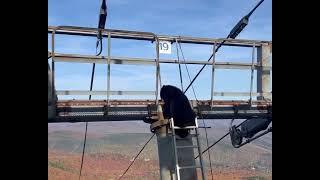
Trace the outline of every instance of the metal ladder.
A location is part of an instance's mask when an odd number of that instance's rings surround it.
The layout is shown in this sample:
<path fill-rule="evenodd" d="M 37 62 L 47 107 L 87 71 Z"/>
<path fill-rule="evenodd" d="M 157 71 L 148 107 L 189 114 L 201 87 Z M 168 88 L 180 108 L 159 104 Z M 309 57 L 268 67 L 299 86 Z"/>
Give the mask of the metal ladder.
<path fill-rule="evenodd" d="M 174 153 L 175 159 L 175 168 L 177 180 L 180 180 L 180 170 L 183 169 L 195 169 L 199 168 L 201 169 L 202 177 L 203 180 L 206 180 L 204 170 L 204 166 L 202 157 L 201 148 L 199 140 L 198 126 L 197 117 L 195 120 L 195 126 L 187 126 L 182 128 L 180 127 L 174 126 L 174 121 L 172 117 L 170 120 L 170 126 L 172 130 L 173 146 Z M 185 148 L 197 148 L 199 153 L 199 164 L 201 165 L 197 165 L 197 163 L 195 163 L 195 166 L 179 166 L 178 161 L 178 153 L 177 149 L 180 148 L 178 149 Z M 195 130 L 195 134 L 191 134 L 188 136 L 195 137 L 196 137 L 197 145 L 187 146 L 177 146 L 176 143 L 176 138 L 175 129 L 184 129 Z"/>

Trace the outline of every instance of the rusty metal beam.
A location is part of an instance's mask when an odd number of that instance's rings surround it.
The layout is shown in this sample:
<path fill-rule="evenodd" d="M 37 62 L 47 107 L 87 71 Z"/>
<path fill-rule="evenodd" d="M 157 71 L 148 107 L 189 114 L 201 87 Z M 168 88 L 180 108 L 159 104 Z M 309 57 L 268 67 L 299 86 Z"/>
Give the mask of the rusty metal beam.
<path fill-rule="evenodd" d="M 140 99 L 142 100 L 110 100 L 108 105 L 107 101 L 105 100 L 61 100 L 57 101 L 57 107 L 72 106 L 107 106 L 105 105 L 116 106 L 128 106 L 126 105 L 135 106 L 140 106 L 153 105 L 155 104 L 155 100 L 146 100 Z M 232 106 L 249 105 L 248 101 L 236 100 L 238 101 L 230 100 L 216 100 L 214 101 L 213 102 L 213 106 Z M 198 100 L 198 102 L 195 100 L 190 100 L 190 104 L 194 106 L 199 105 L 209 105 L 211 104 L 211 100 Z M 252 101 L 252 106 L 268 106 L 272 105 L 272 102 L 268 101 Z M 159 100 L 159 104 L 163 104 L 163 100 Z"/>
<path fill-rule="evenodd" d="M 64 122 L 81 122 L 86 121 L 90 122 L 101 121 L 133 121 L 146 120 L 146 119 L 156 115 L 157 112 L 155 100 L 109 100 L 109 105 L 106 100 L 63 100 L 57 102 L 56 110 L 57 108 L 57 114 L 56 118 L 48 120 L 49 123 Z M 204 100 L 197 102 L 194 100 L 189 101 L 192 105 L 195 112 L 204 119 L 243 119 L 255 117 L 266 118 L 272 116 L 272 103 L 265 101 L 252 101 L 251 105 L 246 101 L 213 101 L 213 105 L 211 107 L 211 100 Z M 164 103 L 159 100 L 160 105 Z"/>

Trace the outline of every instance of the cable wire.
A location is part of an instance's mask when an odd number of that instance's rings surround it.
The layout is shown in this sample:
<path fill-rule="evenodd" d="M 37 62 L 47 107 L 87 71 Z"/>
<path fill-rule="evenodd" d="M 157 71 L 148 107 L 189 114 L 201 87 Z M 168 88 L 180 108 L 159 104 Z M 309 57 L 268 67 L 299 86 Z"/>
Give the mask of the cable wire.
<path fill-rule="evenodd" d="M 146 146 L 154 136 L 155 134 L 154 132 L 153 134 L 149 139 L 144 145 L 142 148 L 134 158 L 133 160 L 128 167 L 124 172 L 119 178 L 118 180 L 120 180 L 128 171 L 133 164 L 140 154 L 144 149 Z"/>
<path fill-rule="evenodd" d="M 223 139 L 230 134 L 230 131 L 227 133 L 214 143 L 201 153 L 202 155 L 204 153 L 214 146 Z M 242 122 L 238 125 L 235 127 L 237 128 L 243 124 L 243 123 L 247 121 L 248 120 L 246 120 Z M 194 158 L 196 159 L 200 156 L 198 155 Z"/>
<path fill-rule="evenodd" d="M 84 141 L 82 153 L 81 166 L 80 165 L 79 180 L 80 180 L 82 172 L 83 163 L 85 150 L 86 140 L 87 134 L 88 122 L 86 122 L 85 131 Z M 92 91 L 94 79 L 95 67 L 95 63 L 93 63 L 91 78 L 90 87 L 90 91 Z M 89 96 L 89 100 L 91 100 L 91 93 Z"/>
<path fill-rule="evenodd" d="M 183 88 L 183 82 L 181 68 L 180 60 L 179 56 L 179 52 L 177 39 L 175 39 L 176 43 L 177 58 L 178 60 L 179 72 L 180 78 L 181 90 L 184 91 Z"/>
<path fill-rule="evenodd" d="M 235 39 L 237 35 L 241 32 L 248 23 L 249 18 L 252 14 L 261 4 L 264 0 L 261 0 L 253 9 L 238 22 L 230 32 L 226 38 L 226 39 L 231 38 L 231 39 Z M 189 88 L 199 75 L 202 71 L 206 65 L 205 63 L 203 66 L 197 74 L 193 79 L 184 92 L 185 94 Z M 215 52 L 217 52 L 221 46 L 225 43 L 226 40 L 223 40 L 222 43 L 220 43 Z M 212 53 L 208 60 L 208 62 L 210 61 L 213 56 L 213 54 Z"/>
<path fill-rule="evenodd" d="M 184 57 L 183 50 L 182 52 L 181 44 L 177 42 L 177 41 L 176 39 L 176 43 L 178 43 L 185 66 L 190 82 L 191 82 L 190 74 L 189 73 L 185 58 Z M 207 129 L 206 124 L 201 113 L 200 114 L 204 127 L 206 140 L 207 146 L 208 147 L 209 145 L 208 137 L 207 133 Z M 209 159 L 210 171 L 212 179 L 213 180 L 213 173 L 211 159 L 211 155 L 209 150 L 208 155 Z M 200 109 L 199 102 L 196 95 L 193 85 L 191 83 L 193 92 L 195 98 L 198 105 L 199 111 L 201 111 Z M 180 74 L 181 74 L 181 70 L 179 69 L 180 70 Z M 178 60 L 179 62 L 179 59 Z"/>

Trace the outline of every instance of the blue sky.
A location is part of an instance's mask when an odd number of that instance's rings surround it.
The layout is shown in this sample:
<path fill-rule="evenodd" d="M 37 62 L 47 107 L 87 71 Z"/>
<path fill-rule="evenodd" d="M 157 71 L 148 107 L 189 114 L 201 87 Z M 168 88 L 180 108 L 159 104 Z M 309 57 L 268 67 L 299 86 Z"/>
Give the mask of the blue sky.
<path fill-rule="evenodd" d="M 257 4 L 258 0 L 164 0 L 160 1 L 142 0 L 107 0 L 108 14 L 106 28 L 154 32 L 153 33 L 159 34 L 214 38 L 222 38 L 226 37 L 234 25 Z M 61 25 L 68 25 L 88 27 L 97 27 L 99 11 L 101 0 L 48 0 L 48 25 L 56 26 Z M 155 90 L 155 66 L 111 65 L 111 90 Z M 92 64 L 56 63 L 56 90 L 89 90 Z M 249 24 L 240 34 L 237 38 L 242 39 L 272 40 L 272 0 L 265 0 L 250 18 Z M 219 70 L 215 73 L 215 91 L 225 91 L 248 92 L 250 88 L 250 70 Z M 113 39 L 111 43 L 111 56 L 143 57 L 150 58 L 155 58 L 154 45 L 149 42 Z M 58 35 L 56 41 L 56 52 L 91 55 L 95 54 L 95 38 Z M 222 47 L 216 55 L 216 61 L 245 62 L 251 62 L 251 48 Z M 198 99 L 210 99 L 211 75 L 211 67 L 207 66 L 197 79 L 194 85 Z M 186 60 L 206 60 L 210 55 L 212 47 L 205 45 L 195 45 L 181 44 Z M 171 65 L 161 64 L 161 75 L 163 84 L 171 84 L 180 87 L 178 65 Z M 106 65 L 97 65 L 94 90 L 106 90 Z M 202 66 L 188 65 L 192 78 Z M 160 55 L 161 58 L 176 58 L 176 47 L 173 43 L 171 55 Z M 182 67 L 184 87 L 188 86 L 189 82 L 184 66 Z M 152 99 L 155 97 L 126 97 L 112 96 L 112 98 L 147 98 Z M 190 99 L 195 99 L 190 88 L 187 95 Z M 88 99 L 87 95 L 80 97 L 58 97 L 62 98 L 75 98 Z M 51 38 L 48 34 L 48 50 L 51 50 L 50 42 Z M 106 47 L 104 42 L 104 50 L 102 54 L 106 55 Z M 222 99 L 220 96 L 214 99 Z M 96 98 L 106 98 L 97 96 Z M 229 98 L 236 99 L 234 96 Z"/>

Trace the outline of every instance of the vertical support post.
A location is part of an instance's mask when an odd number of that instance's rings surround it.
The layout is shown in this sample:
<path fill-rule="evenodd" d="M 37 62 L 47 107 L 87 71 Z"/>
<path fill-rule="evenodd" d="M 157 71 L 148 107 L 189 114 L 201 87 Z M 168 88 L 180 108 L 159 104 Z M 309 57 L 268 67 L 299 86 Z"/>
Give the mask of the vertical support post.
<path fill-rule="evenodd" d="M 48 119 L 52 119 L 55 118 L 56 114 L 56 104 L 57 98 L 54 84 L 55 84 L 54 78 L 55 76 L 55 65 L 54 61 L 55 55 L 54 43 L 55 33 L 56 30 L 55 29 L 52 33 L 52 37 L 51 42 L 52 40 L 51 61 L 52 59 L 51 66 L 51 70 L 48 62 Z"/>
<path fill-rule="evenodd" d="M 202 178 L 204 180 L 206 179 L 205 172 L 204 173 L 205 169 L 203 161 L 201 146 L 200 142 L 199 137 L 198 129 L 195 129 L 197 141 L 198 150 L 200 163 L 201 168 Z M 210 153 L 209 151 L 208 153 Z"/>
<path fill-rule="evenodd" d="M 170 180 L 174 179 L 174 167 L 175 169 L 174 162 L 174 155 L 172 149 L 172 139 L 169 135 L 168 132 L 168 128 L 167 126 L 163 126 L 155 130 L 156 136 L 157 136 L 158 154 L 159 158 L 160 176 L 160 180 Z M 162 109 L 160 104 L 157 105 L 157 110 L 159 121 L 164 121 L 164 119 Z"/>
<path fill-rule="evenodd" d="M 266 93 L 270 93 L 271 89 L 271 83 L 270 78 L 271 70 L 266 68 L 266 67 L 271 65 L 272 49 L 272 45 L 271 43 L 269 44 L 264 44 L 259 47 L 257 51 L 257 60 L 259 65 L 260 65 L 257 70 L 257 92 L 261 94 L 262 95 L 258 96 L 257 100 L 271 100 L 271 95 L 269 94 L 264 94 Z"/>
<path fill-rule="evenodd" d="M 55 114 L 56 101 L 55 103 L 56 99 L 55 96 L 51 96 L 55 93 L 53 93 L 54 90 L 52 86 L 52 73 L 48 62 L 48 119 L 54 119 L 56 114 Z"/>
<path fill-rule="evenodd" d="M 109 31 L 108 33 L 108 46 L 107 57 L 108 55 L 107 62 L 107 105 L 109 105 L 110 89 L 110 65 L 111 49 L 111 36 Z"/>
<path fill-rule="evenodd" d="M 213 51 L 213 55 L 212 59 L 213 57 L 212 70 L 212 76 L 211 91 L 211 108 L 213 107 L 213 103 L 214 89 L 214 82 L 215 66 L 215 56 L 216 46 L 216 42 L 214 42 Z"/>
<path fill-rule="evenodd" d="M 177 156 L 174 155 L 174 144 L 172 135 L 169 131 L 169 126 L 163 126 L 155 130 L 157 137 L 158 153 L 159 157 L 160 175 L 160 180 L 177 180 L 177 175 L 175 171 L 175 157 L 177 157 L 179 166 L 195 166 L 194 152 L 193 148 L 181 148 L 177 149 Z M 197 180 L 197 171 L 194 169 L 183 169 L 179 171 L 181 180 L 187 179 L 193 180 Z M 192 138 L 193 137 L 189 136 L 185 138 L 176 138 L 176 146 L 192 146 L 193 144 Z M 161 105 L 158 105 L 158 111 L 157 109 L 159 121 L 163 121 L 164 119 L 162 111 Z"/>
<path fill-rule="evenodd" d="M 253 44 L 252 53 L 252 59 L 251 70 L 251 74 L 250 89 L 250 96 L 249 103 L 251 106 L 252 100 L 252 96 L 253 86 L 253 82 L 254 68 L 255 51 L 255 44 Z"/>
<path fill-rule="evenodd" d="M 156 105 L 158 105 L 158 100 L 159 88 L 160 72 L 159 56 L 159 40 L 156 36 L 155 38 L 156 46 L 156 94 L 155 92 L 156 98 Z"/>
<path fill-rule="evenodd" d="M 52 71 L 52 86 L 51 86 L 53 90 L 52 93 L 52 98 L 55 97 L 55 90 L 54 92 L 55 86 L 54 87 L 55 81 L 55 64 L 54 60 L 55 56 L 55 44 L 54 40 L 55 38 L 55 34 L 56 28 L 52 33 L 52 43 L 51 47 L 52 45 L 51 49 L 52 47 L 51 57 L 52 63 L 51 61 L 52 67 L 51 65 Z"/>

